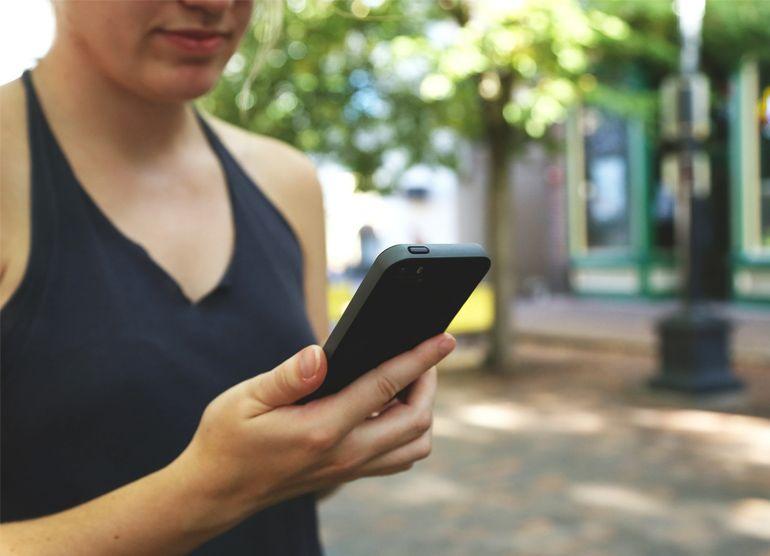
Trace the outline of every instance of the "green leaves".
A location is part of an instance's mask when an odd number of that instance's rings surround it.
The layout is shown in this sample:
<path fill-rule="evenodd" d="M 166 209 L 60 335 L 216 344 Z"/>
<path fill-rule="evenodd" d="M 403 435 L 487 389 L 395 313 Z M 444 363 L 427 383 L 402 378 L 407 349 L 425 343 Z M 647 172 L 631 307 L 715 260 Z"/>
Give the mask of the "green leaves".
<path fill-rule="evenodd" d="M 416 162 L 437 165 L 454 165 L 454 150 L 436 148 L 436 133 L 477 140 L 491 126 L 508 125 L 535 141 L 543 137 L 551 125 L 563 120 L 571 104 L 583 99 L 653 122 L 657 100 L 656 87 L 662 76 L 675 70 L 678 60 L 677 29 L 670 3 L 641 0 L 405 0 L 288 0 L 275 46 L 269 45 L 276 19 L 263 7 L 277 0 L 260 0 L 253 33 L 247 34 L 216 89 L 202 101 L 204 107 L 228 120 L 258 132 L 277 137 L 315 155 L 341 163 L 363 177 L 358 187 L 386 191 L 395 186 L 401 173 L 386 161 L 398 159 L 404 168 Z M 709 71 L 726 73 L 746 52 L 766 53 L 770 38 L 770 2 L 709 2 L 704 27 L 704 55 Z M 260 64 L 252 82 L 248 79 L 255 60 Z"/>

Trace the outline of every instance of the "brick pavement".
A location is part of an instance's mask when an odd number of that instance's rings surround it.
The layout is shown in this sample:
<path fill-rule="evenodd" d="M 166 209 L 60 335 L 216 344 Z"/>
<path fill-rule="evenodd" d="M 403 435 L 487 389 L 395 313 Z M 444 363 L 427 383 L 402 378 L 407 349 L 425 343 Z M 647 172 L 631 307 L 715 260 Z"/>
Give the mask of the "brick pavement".
<path fill-rule="evenodd" d="M 442 370 L 436 407 L 433 454 L 406 474 L 356 481 L 321 505 L 322 532 L 328 556 L 357 555 L 610 555 L 615 556 L 672 555 L 770 556 L 770 368 L 760 365 L 739 367 L 738 372 L 751 386 L 743 395 L 697 402 L 674 395 L 650 393 L 644 385 L 655 363 L 643 354 L 612 353 L 524 343 L 516 352 L 520 370 L 513 376 L 495 377 L 468 370 L 454 372 L 451 359 Z"/>

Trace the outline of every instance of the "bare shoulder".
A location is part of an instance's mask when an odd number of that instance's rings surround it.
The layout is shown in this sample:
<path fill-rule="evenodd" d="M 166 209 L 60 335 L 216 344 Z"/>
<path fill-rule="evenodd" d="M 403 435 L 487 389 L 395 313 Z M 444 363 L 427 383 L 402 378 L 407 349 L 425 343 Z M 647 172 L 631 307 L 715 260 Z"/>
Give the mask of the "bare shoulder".
<path fill-rule="evenodd" d="M 323 203 L 321 189 L 314 164 L 304 153 L 281 141 L 248 131 L 208 114 L 203 114 L 207 121 L 246 172 L 284 216 L 297 234 L 305 249 L 312 241 L 312 237 L 318 233 L 318 228 L 323 226 Z"/>
<path fill-rule="evenodd" d="M 26 128 L 26 102 L 23 87 L 20 78 L 0 86 L 0 155 L 2 162 L 0 169 L 2 180 L 0 184 L 3 194 L 9 193 L 8 189 L 17 189 L 22 185 L 15 179 L 9 179 L 17 176 L 19 171 L 26 168 L 26 162 L 19 159 L 19 155 L 27 153 Z"/>
<path fill-rule="evenodd" d="M 22 82 L 18 79 L 0 86 L 0 305 L 4 304 L 15 290 L 21 280 L 27 262 L 29 245 L 29 152 L 27 139 L 26 104 Z"/>
<path fill-rule="evenodd" d="M 275 197 L 278 203 L 299 203 L 300 206 L 285 207 L 291 211 L 304 210 L 306 203 L 302 203 L 320 195 L 320 188 L 314 164 L 309 157 L 297 149 L 279 140 L 248 131 L 206 113 L 207 120 L 244 169 L 270 197 Z"/>

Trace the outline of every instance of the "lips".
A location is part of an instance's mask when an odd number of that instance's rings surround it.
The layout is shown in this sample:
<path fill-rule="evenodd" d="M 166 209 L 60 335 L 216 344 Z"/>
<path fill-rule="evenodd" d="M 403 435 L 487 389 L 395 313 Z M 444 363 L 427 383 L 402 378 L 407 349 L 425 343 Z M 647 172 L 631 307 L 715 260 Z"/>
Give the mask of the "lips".
<path fill-rule="evenodd" d="M 195 29 L 178 29 L 173 30 L 160 30 L 158 34 L 166 43 L 175 48 L 184 52 L 193 54 L 206 55 L 216 53 L 223 45 L 229 37 L 229 33 L 215 31 Z"/>

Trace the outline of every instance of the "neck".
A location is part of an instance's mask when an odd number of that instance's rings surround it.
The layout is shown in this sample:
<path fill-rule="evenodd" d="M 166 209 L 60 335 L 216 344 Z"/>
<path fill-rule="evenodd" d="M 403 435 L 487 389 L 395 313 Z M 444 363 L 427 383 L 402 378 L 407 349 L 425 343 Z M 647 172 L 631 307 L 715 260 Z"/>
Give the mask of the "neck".
<path fill-rule="evenodd" d="M 95 64 L 83 63 L 83 56 L 62 44 L 55 43 L 47 55 L 41 59 L 33 72 L 36 89 L 49 115 L 53 115 L 59 125 L 75 132 L 85 138 L 98 138 L 98 144 L 116 150 L 127 158 L 143 160 L 153 159 L 177 149 L 196 132 L 197 123 L 190 105 L 183 101 L 163 101 L 140 96 L 98 70 Z"/>

